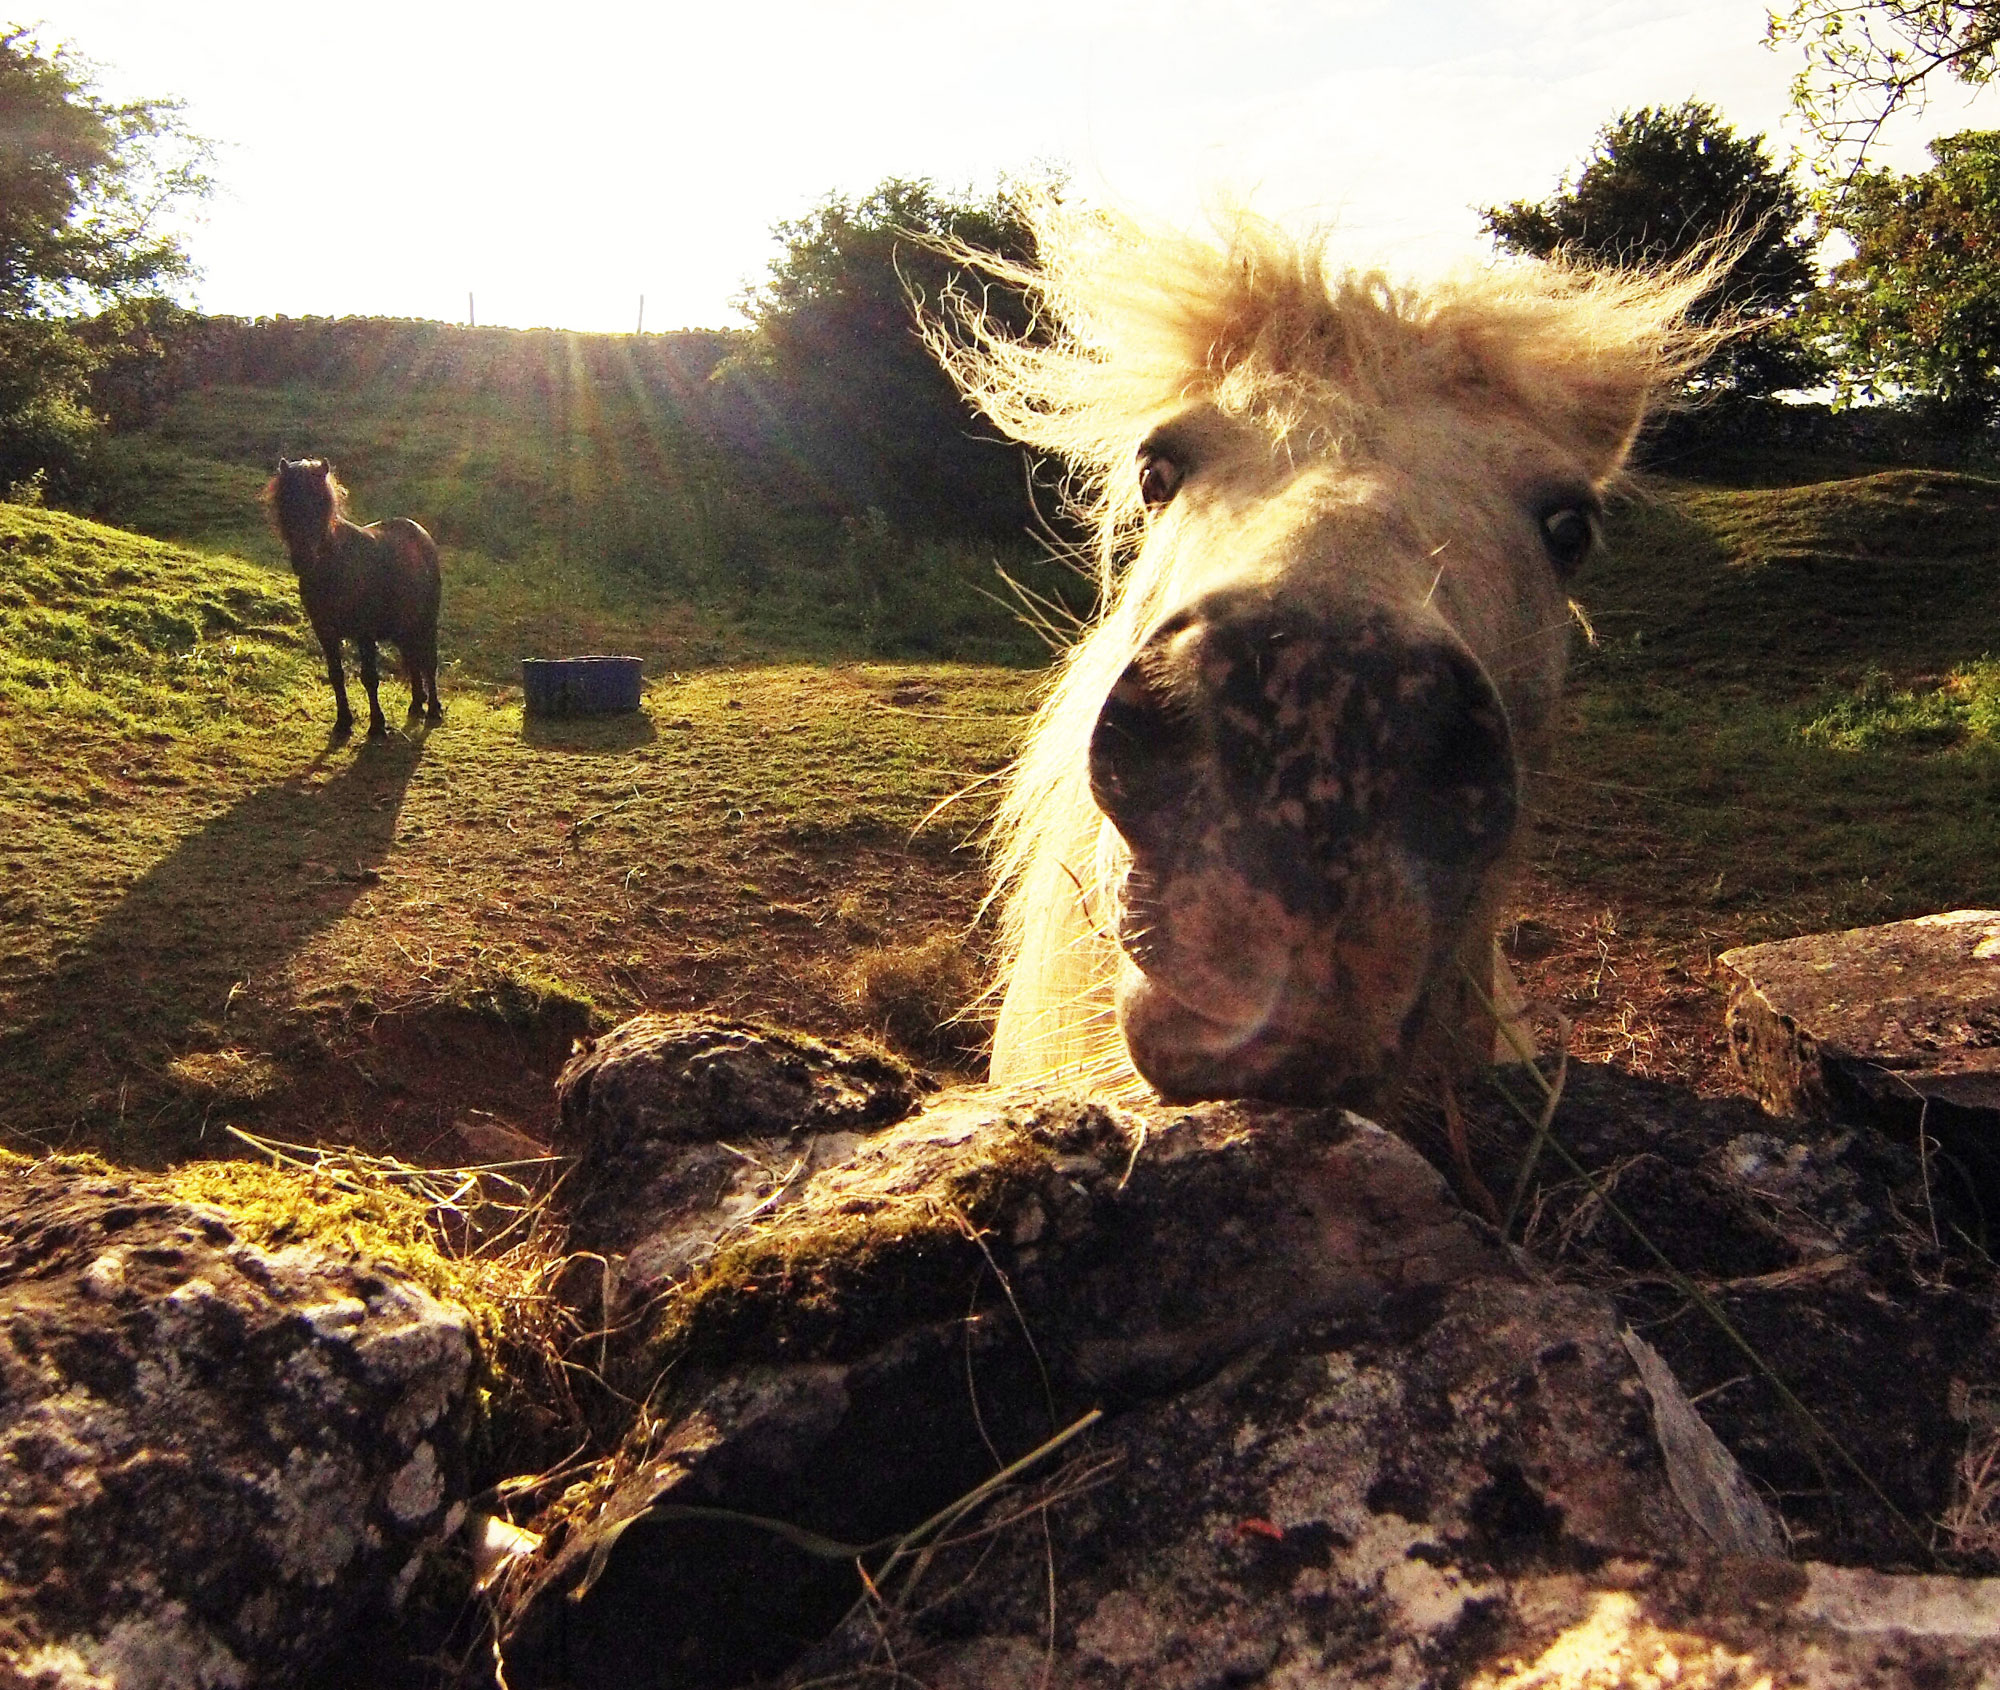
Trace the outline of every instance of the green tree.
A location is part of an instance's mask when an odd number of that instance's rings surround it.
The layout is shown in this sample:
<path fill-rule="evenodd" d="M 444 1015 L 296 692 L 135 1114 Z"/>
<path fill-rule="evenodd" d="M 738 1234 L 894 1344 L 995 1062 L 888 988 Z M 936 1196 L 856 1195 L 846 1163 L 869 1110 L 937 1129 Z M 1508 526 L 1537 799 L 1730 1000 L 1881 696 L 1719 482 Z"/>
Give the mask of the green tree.
<path fill-rule="evenodd" d="M 1929 89 L 1947 80 L 1978 87 L 1992 80 L 2000 64 L 2000 0 L 1793 0 L 1788 9 L 1769 13 L 1766 40 L 1773 47 L 1796 43 L 1805 60 L 1792 85 L 1792 104 L 1816 143 L 1820 168 L 1830 172 L 1845 161 L 1849 176 L 1864 168 L 1868 150 L 1890 116 L 1906 106 L 1921 110 Z"/>
<path fill-rule="evenodd" d="M 1805 199 L 1789 172 L 1773 163 L 1762 135 L 1739 136 L 1711 106 L 1693 99 L 1675 107 L 1649 107 L 1621 114 L 1601 128 L 1585 161 L 1547 199 L 1486 208 L 1484 227 L 1503 250 L 1544 259 L 1560 254 L 1596 265 L 1649 268 L 1677 263 L 1729 237 L 1741 251 L 1721 281 L 1694 307 L 1695 320 L 1707 323 L 1729 318 L 1767 319 L 1763 326 L 1725 342 L 1695 379 L 1698 387 L 1750 395 L 1765 395 L 1814 383 L 1822 367 L 1793 321 L 1817 283 Z"/>
<path fill-rule="evenodd" d="M 1907 177 L 1884 171 L 1862 172 L 1850 181 L 1829 218 L 1853 243 L 1854 256 L 1834 267 L 1817 309 L 1839 356 L 1843 387 L 1871 397 L 1916 394 L 1932 399 L 1960 426 L 1989 426 L 2000 420 L 2000 132 L 1975 130 L 1932 142 L 1933 168 Z"/>
<path fill-rule="evenodd" d="M 739 302 L 756 330 L 746 348 L 726 365 L 721 380 L 736 391 L 743 422 L 811 496 L 843 517 L 879 510 L 896 523 L 936 532 L 1017 534 L 1028 518 L 1020 455 L 972 413 L 920 341 L 916 311 L 937 299 L 960 269 L 944 250 L 957 243 L 1022 260 L 1032 255 L 1020 186 L 1004 181 L 988 194 L 946 191 L 927 180 L 889 178 L 858 201 L 832 195 L 804 217 L 776 226 L 783 249 L 766 277 Z M 1024 327 L 1026 303 L 991 291 L 988 307 Z"/>
<path fill-rule="evenodd" d="M 87 404 L 87 377 L 105 358 L 104 336 L 78 333 L 84 313 L 112 310 L 162 290 L 190 273 L 186 254 L 161 221 L 169 206 L 207 191 L 208 146 L 186 128 L 173 101 L 106 102 L 95 93 L 86 68 L 63 48 L 44 48 L 26 28 L 0 25 L 0 491 L 43 471 L 59 482 L 74 474 L 96 421 Z"/>

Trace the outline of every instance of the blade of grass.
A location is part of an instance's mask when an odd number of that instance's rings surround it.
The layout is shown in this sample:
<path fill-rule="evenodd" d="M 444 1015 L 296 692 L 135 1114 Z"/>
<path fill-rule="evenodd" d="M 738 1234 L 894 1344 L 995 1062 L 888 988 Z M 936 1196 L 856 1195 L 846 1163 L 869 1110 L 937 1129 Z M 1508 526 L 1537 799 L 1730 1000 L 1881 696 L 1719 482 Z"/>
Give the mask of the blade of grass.
<path fill-rule="evenodd" d="M 772 1534 L 817 1560 L 858 1561 L 885 1550 L 890 1553 L 870 1579 L 879 1587 L 903 1561 L 915 1555 L 929 1538 L 946 1530 L 1001 1489 L 1096 1424 L 1103 1416 L 1102 1409 L 1094 1409 L 906 1532 L 859 1544 L 840 1541 L 778 1519 L 720 1507 L 659 1502 L 616 1524 L 597 1547 L 585 1577 L 571 1594 L 571 1600 L 580 1600 L 601 1573 L 613 1545 L 624 1532 L 642 1520 L 712 1520 L 744 1525 Z"/>

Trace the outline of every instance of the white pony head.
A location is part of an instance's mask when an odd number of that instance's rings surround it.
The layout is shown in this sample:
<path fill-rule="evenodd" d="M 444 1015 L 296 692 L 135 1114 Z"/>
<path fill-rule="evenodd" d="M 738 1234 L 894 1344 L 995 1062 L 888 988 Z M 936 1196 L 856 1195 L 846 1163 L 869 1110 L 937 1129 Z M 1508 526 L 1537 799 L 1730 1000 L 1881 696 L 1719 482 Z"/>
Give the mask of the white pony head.
<path fill-rule="evenodd" d="M 1528 769 L 1538 765 L 1564 673 L 1570 617 L 1565 582 L 1593 546 L 1602 502 L 1652 401 L 1700 361 L 1717 336 L 1684 327 L 1685 310 L 1714 280 L 1714 266 L 1649 278 L 1530 264 L 1469 272 L 1421 290 L 1326 266 L 1323 247 L 1242 215 L 1214 243 L 1044 201 L 1034 207 L 1037 264 L 983 263 L 1038 304 L 1032 331 L 1010 336 L 961 295 L 929 338 L 963 389 L 1010 435 L 1069 464 L 1073 501 L 1094 532 L 1103 608 L 1064 661 L 1012 776 L 997 831 L 1005 952 L 992 1078 L 1202 1097 L 1367 1101 L 1383 1079 L 1424 1054 L 1458 1067 L 1491 1049 L 1482 1008 Z"/>

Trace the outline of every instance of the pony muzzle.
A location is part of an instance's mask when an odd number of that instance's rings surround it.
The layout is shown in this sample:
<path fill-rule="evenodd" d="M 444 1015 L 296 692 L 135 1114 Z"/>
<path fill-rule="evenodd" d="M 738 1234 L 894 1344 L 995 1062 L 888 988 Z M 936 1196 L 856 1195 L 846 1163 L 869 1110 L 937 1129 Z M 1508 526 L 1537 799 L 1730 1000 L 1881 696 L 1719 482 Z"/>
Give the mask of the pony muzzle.
<path fill-rule="evenodd" d="M 1119 897 L 1118 937 L 1127 962 L 1117 990 L 1120 1029 L 1138 1071 L 1171 1101 L 1252 1095 L 1290 1102 L 1353 1101 L 1405 1048 L 1426 995 L 1461 943 L 1481 892 L 1510 843 L 1519 813 L 1519 776 L 1505 710 L 1482 666 L 1449 632 L 1371 608 L 1334 613 L 1238 588 L 1212 595 L 1164 622 L 1136 653 L 1102 705 L 1089 750 L 1092 796 L 1130 851 Z"/>

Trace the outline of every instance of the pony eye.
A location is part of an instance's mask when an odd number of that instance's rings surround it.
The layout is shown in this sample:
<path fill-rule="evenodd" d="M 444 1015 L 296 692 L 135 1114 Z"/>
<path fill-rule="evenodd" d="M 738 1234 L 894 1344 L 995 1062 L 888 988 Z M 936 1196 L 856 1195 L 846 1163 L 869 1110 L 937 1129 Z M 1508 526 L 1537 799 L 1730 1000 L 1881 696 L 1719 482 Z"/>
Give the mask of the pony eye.
<path fill-rule="evenodd" d="M 1142 499 L 1148 510 L 1158 510 L 1173 498 L 1184 478 L 1184 470 L 1178 461 L 1159 451 L 1142 448 L 1138 459 L 1139 487 Z"/>
<path fill-rule="evenodd" d="M 1597 535 L 1593 513 L 1581 506 L 1563 506 L 1545 513 L 1541 519 L 1544 543 L 1552 561 L 1560 572 L 1567 574 L 1579 566 L 1591 549 Z"/>

